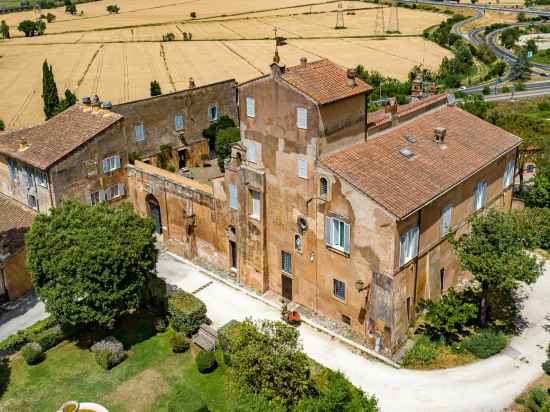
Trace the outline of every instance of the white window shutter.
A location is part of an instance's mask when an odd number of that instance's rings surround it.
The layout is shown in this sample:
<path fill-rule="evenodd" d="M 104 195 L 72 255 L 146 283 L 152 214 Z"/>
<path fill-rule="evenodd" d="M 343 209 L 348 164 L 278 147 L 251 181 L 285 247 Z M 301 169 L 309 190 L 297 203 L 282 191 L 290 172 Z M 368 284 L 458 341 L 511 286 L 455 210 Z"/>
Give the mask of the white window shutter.
<path fill-rule="evenodd" d="M 253 98 L 249 97 L 246 98 L 247 112 L 247 116 L 253 118 L 255 117 L 255 101 Z"/>
<path fill-rule="evenodd" d="M 121 166 L 121 162 L 120 155 L 115 155 L 114 158 L 114 164 L 115 162 L 114 168 L 115 170 L 120 168 Z"/>
<path fill-rule="evenodd" d="M 123 183 L 119 183 L 118 186 L 118 195 L 121 197 L 125 195 L 125 188 Z"/>
<path fill-rule="evenodd" d="M 346 223 L 344 223 L 344 250 L 346 253 L 350 253 L 350 225 Z"/>
<path fill-rule="evenodd" d="M 297 127 L 301 129 L 307 129 L 307 120 L 308 122 L 307 115 L 307 109 L 305 108 L 297 108 Z"/>
<path fill-rule="evenodd" d="M 325 220 L 325 243 L 330 246 L 334 245 L 333 244 L 333 235 L 332 220 L 330 217 L 326 217 Z"/>
<path fill-rule="evenodd" d="M 298 177 L 305 179 L 307 179 L 308 175 L 307 160 L 303 159 L 298 159 Z"/>
<path fill-rule="evenodd" d="M 103 167 L 103 173 L 109 173 L 110 169 L 109 164 L 110 166 L 109 158 L 105 158 L 107 159 L 103 159 L 102 163 Z"/>
<path fill-rule="evenodd" d="M 415 257 L 418 256 L 419 244 L 419 228 L 417 225 L 415 228 L 411 229 L 411 238 L 410 240 L 411 252 L 409 256 L 410 260 L 411 259 Z"/>
<path fill-rule="evenodd" d="M 406 251 L 408 247 L 408 241 L 407 243 L 408 236 L 406 235 L 401 235 L 400 238 L 400 266 L 403 266 L 406 262 Z"/>
<path fill-rule="evenodd" d="M 236 186 L 233 184 L 229 184 L 229 205 L 231 209 L 238 209 L 237 194 Z"/>
<path fill-rule="evenodd" d="M 247 160 L 251 162 L 256 163 L 257 161 L 257 151 L 256 144 L 252 142 L 249 142 L 248 145 L 247 156 Z"/>
<path fill-rule="evenodd" d="M 107 200 L 107 196 L 105 191 L 101 190 L 99 192 L 99 201 L 102 202 L 106 201 Z"/>

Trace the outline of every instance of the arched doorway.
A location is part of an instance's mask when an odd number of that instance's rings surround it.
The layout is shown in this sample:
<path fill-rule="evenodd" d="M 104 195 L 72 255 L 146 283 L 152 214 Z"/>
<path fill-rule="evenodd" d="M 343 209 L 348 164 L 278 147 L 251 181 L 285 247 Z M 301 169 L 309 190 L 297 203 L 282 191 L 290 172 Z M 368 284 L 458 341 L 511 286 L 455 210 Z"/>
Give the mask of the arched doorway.
<path fill-rule="evenodd" d="M 148 195 L 146 199 L 148 207 L 149 215 L 153 220 L 155 224 L 157 234 L 162 234 L 162 229 L 161 212 L 160 205 L 157 199 L 152 195 Z"/>

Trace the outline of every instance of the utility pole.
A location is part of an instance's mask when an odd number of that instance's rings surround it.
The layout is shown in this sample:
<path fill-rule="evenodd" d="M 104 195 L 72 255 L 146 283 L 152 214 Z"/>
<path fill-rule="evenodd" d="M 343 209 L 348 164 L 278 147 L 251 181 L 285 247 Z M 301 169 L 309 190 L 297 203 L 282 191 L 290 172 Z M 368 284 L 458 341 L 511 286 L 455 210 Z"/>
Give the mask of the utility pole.
<path fill-rule="evenodd" d="M 382 35 L 382 37 L 385 33 L 384 12 L 384 5 L 382 4 L 378 9 L 377 7 L 375 22 L 374 34 L 377 35 Z"/>

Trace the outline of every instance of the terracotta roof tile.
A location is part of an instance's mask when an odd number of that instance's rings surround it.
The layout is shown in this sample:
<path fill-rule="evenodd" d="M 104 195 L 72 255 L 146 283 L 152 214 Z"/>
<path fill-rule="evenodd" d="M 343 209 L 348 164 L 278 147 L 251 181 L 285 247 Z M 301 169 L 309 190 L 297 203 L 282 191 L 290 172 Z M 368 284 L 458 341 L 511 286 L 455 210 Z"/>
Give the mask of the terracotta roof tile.
<path fill-rule="evenodd" d="M 95 112 L 83 106 L 77 105 L 70 108 L 42 124 L 33 127 L 6 132 L 0 135 L 0 152 L 6 155 L 44 170 L 121 119 L 122 115 L 109 111 L 102 110 Z M 29 145 L 25 151 L 19 151 L 19 143 L 23 137 Z"/>
<path fill-rule="evenodd" d="M 326 59 L 317 61 L 308 63 L 303 67 L 300 65 L 286 68 L 281 78 L 287 82 L 312 98 L 320 104 L 325 104 L 371 91 L 372 87 L 356 77 L 356 86 L 349 86 L 347 79 L 347 70 L 337 65 Z"/>
<path fill-rule="evenodd" d="M 0 239 L 7 239 L 8 251 L 12 254 L 23 247 L 24 243 L 24 235 L 32 223 L 36 215 L 36 213 L 30 209 L 0 193 Z"/>
<path fill-rule="evenodd" d="M 397 217 L 402 218 L 446 191 L 521 143 L 521 139 L 456 107 L 443 106 L 379 134 L 368 141 L 348 148 L 322 159 L 323 164 L 373 199 Z M 438 127 L 447 128 L 444 146 L 433 143 L 434 129 Z M 410 148 L 416 154 L 412 160 L 399 153 L 402 148 Z M 416 139 L 416 143 L 410 143 L 405 140 L 405 134 L 412 134 Z"/>

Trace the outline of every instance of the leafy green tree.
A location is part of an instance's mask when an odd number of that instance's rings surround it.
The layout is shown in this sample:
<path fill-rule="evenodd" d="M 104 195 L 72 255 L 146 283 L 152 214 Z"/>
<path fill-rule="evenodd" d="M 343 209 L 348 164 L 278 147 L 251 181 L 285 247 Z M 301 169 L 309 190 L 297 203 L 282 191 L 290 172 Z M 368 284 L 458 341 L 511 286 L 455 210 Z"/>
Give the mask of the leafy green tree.
<path fill-rule="evenodd" d="M 217 120 L 211 123 L 208 128 L 204 129 L 202 132 L 203 136 L 209 141 L 209 146 L 211 150 L 215 150 L 216 141 L 216 137 L 219 131 L 224 129 L 231 128 L 236 126 L 234 121 L 228 116 L 224 115 Z"/>
<path fill-rule="evenodd" d="M 5 124 L 3 120 L 1 118 L 0 121 L 0 131 L 4 131 L 5 129 Z"/>
<path fill-rule="evenodd" d="M 497 60 L 494 64 L 492 68 L 493 74 L 500 77 L 504 75 L 505 71 L 506 71 L 507 65 L 503 60 Z"/>
<path fill-rule="evenodd" d="M 459 103 L 459 107 L 473 114 L 482 119 L 486 120 L 488 115 L 489 110 L 493 108 L 495 104 L 491 102 L 487 102 L 484 100 L 482 95 L 476 94 L 466 95 L 463 99 L 461 103 Z"/>
<path fill-rule="evenodd" d="M 111 14 L 118 14 L 120 10 L 120 7 L 117 5 L 108 5 L 106 8 L 107 11 Z"/>
<path fill-rule="evenodd" d="M 517 58 L 517 59 L 513 64 L 510 71 L 510 80 L 528 80 L 530 77 L 530 64 L 529 60 L 527 56 L 527 51 L 524 49 L 522 49 Z"/>
<path fill-rule="evenodd" d="M 154 80 L 150 82 L 150 95 L 153 96 L 158 96 L 162 94 L 161 87 L 158 81 L 156 80 Z"/>
<path fill-rule="evenodd" d="M 526 47 L 527 51 L 529 51 L 533 53 L 533 54 L 537 53 L 538 49 L 538 47 L 535 40 L 533 39 L 529 39 L 527 42 Z"/>
<path fill-rule="evenodd" d="M 230 156 L 231 152 L 231 146 L 235 143 L 240 141 L 240 129 L 235 127 L 224 129 L 219 131 L 216 136 L 216 141 L 215 150 L 217 158 L 218 165 L 223 172 L 224 170 L 224 161 Z"/>
<path fill-rule="evenodd" d="M 48 64 L 46 59 L 43 64 L 43 79 L 42 77 L 43 89 L 42 96 L 44 104 L 44 112 L 47 120 L 55 115 L 59 102 L 58 92 L 53 73 L 52 66 Z"/>
<path fill-rule="evenodd" d="M 542 174 L 538 174 L 534 179 L 533 185 L 529 187 L 527 191 L 522 197 L 524 201 L 526 206 L 532 208 L 550 208 L 550 178 Z"/>
<path fill-rule="evenodd" d="M 310 397 L 301 400 L 292 411 L 295 412 L 353 412 L 357 411 L 366 412 L 379 412 L 378 401 L 374 396 L 370 397 L 350 383 L 341 372 L 336 372 L 326 369 L 316 379 L 317 384 L 316 388 L 319 392 L 318 396 Z"/>
<path fill-rule="evenodd" d="M 46 21 L 49 23 L 51 23 L 55 21 L 56 17 L 55 15 L 51 13 L 47 13 L 46 17 Z"/>
<path fill-rule="evenodd" d="M 246 320 L 241 324 L 240 333 L 232 340 L 231 375 L 236 384 L 244 389 L 262 396 L 269 400 L 273 400 L 285 406 L 291 406 L 313 393 L 313 388 L 308 358 L 302 351 L 298 339 L 299 334 L 297 330 L 283 323 L 264 320 L 258 323 L 254 323 L 250 320 Z"/>
<path fill-rule="evenodd" d="M 46 23 L 42 20 L 38 20 L 34 23 L 35 25 L 35 30 L 37 35 L 43 35 L 46 29 Z"/>
<path fill-rule="evenodd" d="M 536 258 L 526 253 L 527 240 L 513 215 L 491 209 L 485 214 L 475 215 L 471 220 L 471 232 L 451 241 L 454 250 L 458 257 L 462 269 L 471 272 L 480 289 L 479 306 L 479 320 L 482 327 L 487 326 L 490 310 L 490 303 L 488 297 L 490 293 L 508 293 L 518 288 L 522 283 L 531 284 L 541 275 L 542 271 L 541 265 Z"/>
<path fill-rule="evenodd" d="M 65 12 L 71 14 L 71 15 L 75 15 L 77 13 L 77 9 L 76 5 L 69 1 L 68 5 L 66 2 Z"/>
<path fill-rule="evenodd" d="M 128 204 L 112 209 L 105 205 L 87 206 L 70 200 L 46 214 L 37 215 L 26 237 L 28 255 L 27 262 L 34 286 L 41 299 L 45 302 L 47 311 L 61 323 L 73 325 L 96 325 L 104 327 L 112 326 L 118 317 L 145 304 L 145 291 L 149 280 L 156 277 L 155 270 L 157 255 L 154 236 L 155 228 L 152 220 L 138 217 Z"/>
<path fill-rule="evenodd" d="M 160 149 L 156 157 L 156 163 L 157 167 L 167 170 L 169 166 L 170 159 L 172 159 L 172 147 L 169 145 L 164 144 L 160 146 Z"/>
<path fill-rule="evenodd" d="M 5 20 L 2 20 L 0 23 L 0 34 L 1 34 L 3 39 L 10 39 L 10 29 Z"/>
<path fill-rule="evenodd" d="M 443 295 L 438 303 L 434 301 L 422 299 L 418 305 L 417 310 L 424 313 L 418 324 L 419 328 L 434 340 L 444 339 L 448 343 L 458 340 L 466 334 L 466 327 L 474 322 L 478 314 L 476 305 L 468 302 L 464 299 L 451 288 L 447 294 Z"/>
<path fill-rule="evenodd" d="M 36 29 L 35 23 L 31 20 L 25 20 L 21 22 L 20 22 L 18 26 L 18 30 L 24 33 L 26 38 L 27 37 L 31 37 L 35 35 Z"/>
<path fill-rule="evenodd" d="M 69 89 L 66 89 L 64 95 L 64 99 L 60 100 L 59 104 L 56 106 L 53 112 L 53 116 L 57 115 L 65 110 L 69 107 L 75 104 L 77 100 L 76 95 L 72 93 Z"/>

